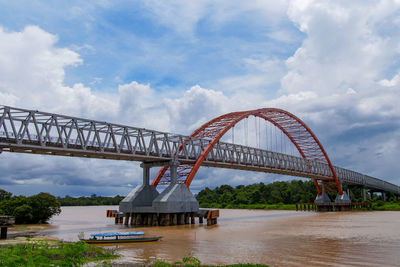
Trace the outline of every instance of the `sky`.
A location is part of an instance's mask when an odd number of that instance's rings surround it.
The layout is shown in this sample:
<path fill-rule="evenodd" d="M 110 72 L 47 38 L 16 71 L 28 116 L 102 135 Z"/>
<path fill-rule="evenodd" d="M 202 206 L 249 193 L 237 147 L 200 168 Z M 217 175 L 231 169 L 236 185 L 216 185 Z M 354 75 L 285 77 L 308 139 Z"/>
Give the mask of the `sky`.
<path fill-rule="evenodd" d="M 0 104 L 106 121 L 187 135 L 212 118 L 229 112 L 267 107 L 275 107 L 287 110 L 302 119 L 319 138 L 334 165 L 364 173 L 400 185 L 400 1 L 390 0 L 329 1 L 219 0 L 186 1 L 182 0 L 113 1 L 109 0 L 91 1 L 12 1 L 0 0 Z M 3 153 L 0 156 L 0 187 L 15 194 L 30 195 L 45 191 L 58 196 L 105 195 L 125 195 L 142 181 L 140 162 L 131 162 Z M 269 174 L 202 167 L 191 187 L 195 192 L 206 187 L 212 188 L 224 184 L 237 185 L 288 179 L 292 178 Z"/>

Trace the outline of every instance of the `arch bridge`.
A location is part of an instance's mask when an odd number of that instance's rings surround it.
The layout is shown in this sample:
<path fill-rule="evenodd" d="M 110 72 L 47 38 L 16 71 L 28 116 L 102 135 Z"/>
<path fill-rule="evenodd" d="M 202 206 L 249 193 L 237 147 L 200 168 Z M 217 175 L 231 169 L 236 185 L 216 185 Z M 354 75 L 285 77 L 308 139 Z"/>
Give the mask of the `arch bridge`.
<path fill-rule="evenodd" d="M 309 178 L 313 180 L 318 193 L 315 202 L 325 202 L 330 201 L 325 191 L 337 191 L 336 202 L 350 202 L 349 198 L 342 188 L 342 184 L 359 185 L 373 190 L 391 192 L 400 196 L 400 187 L 391 183 L 350 170 L 334 166 L 317 137 L 305 123 L 294 115 L 281 109 L 269 108 L 229 113 L 210 120 L 188 136 L 105 122 L 6 106 L 0 106 L 0 152 L 10 152 L 77 157 L 135 161 L 142 161 L 143 173 L 143 182 L 142 189 L 135 189 L 125 200 L 132 207 L 133 200 L 143 193 L 146 197 L 140 203 L 148 206 L 154 199 L 169 193 L 159 195 L 155 188 L 161 184 L 169 185 L 166 190 L 176 185 L 185 185 L 183 190 L 188 190 L 200 166 L 235 169 L 274 173 Z M 251 116 L 256 117 L 267 122 L 281 133 L 293 145 L 298 156 L 234 143 L 233 132 L 234 127 Z M 150 185 L 149 167 L 163 166 Z M 232 142 L 224 142 L 220 140 L 228 131 L 232 131 Z"/>

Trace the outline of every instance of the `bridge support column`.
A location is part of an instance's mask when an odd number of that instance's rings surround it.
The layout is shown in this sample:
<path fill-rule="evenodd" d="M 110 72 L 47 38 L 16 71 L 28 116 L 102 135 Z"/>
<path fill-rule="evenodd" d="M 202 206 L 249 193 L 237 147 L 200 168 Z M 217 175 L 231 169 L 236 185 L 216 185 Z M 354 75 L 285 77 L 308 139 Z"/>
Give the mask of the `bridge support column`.
<path fill-rule="evenodd" d="M 184 213 L 179 213 L 178 216 L 178 223 L 176 224 L 181 225 L 185 224 L 184 217 Z"/>
<path fill-rule="evenodd" d="M 125 214 L 129 213 L 144 212 L 150 212 L 151 210 L 152 202 L 159 194 L 155 188 L 149 184 L 150 176 L 150 171 L 151 165 L 142 162 L 141 166 L 143 169 L 143 184 L 138 186 L 127 195 L 120 203 L 119 207 L 119 211 Z"/>
<path fill-rule="evenodd" d="M 127 225 L 128 225 L 130 217 L 130 213 L 126 213 L 125 216 L 124 224 Z"/>
<path fill-rule="evenodd" d="M 360 189 L 362 190 L 362 197 L 364 202 L 367 201 L 367 189 L 365 188 Z"/>
<path fill-rule="evenodd" d="M 386 193 L 383 191 L 381 192 L 383 201 L 387 202 L 386 201 Z"/>
<path fill-rule="evenodd" d="M 195 217 L 193 212 L 190 214 L 191 218 L 191 224 L 195 224 Z"/>

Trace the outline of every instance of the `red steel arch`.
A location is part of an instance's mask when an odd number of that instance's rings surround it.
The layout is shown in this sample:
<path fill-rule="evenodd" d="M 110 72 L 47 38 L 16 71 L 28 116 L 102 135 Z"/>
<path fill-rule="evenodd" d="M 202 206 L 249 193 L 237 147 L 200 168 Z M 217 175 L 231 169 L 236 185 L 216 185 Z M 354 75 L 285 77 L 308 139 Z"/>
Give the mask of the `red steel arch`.
<path fill-rule="evenodd" d="M 323 147 L 316 136 L 304 122 L 294 115 L 284 110 L 275 108 L 263 108 L 261 109 L 229 113 L 215 118 L 204 124 L 190 135 L 191 137 L 208 138 L 212 140 L 202 153 L 194 165 L 188 165 L 183 168 L 189 172 L 184 183 L 189 187 L 195 175 L 208 154 L 225 133 L 239 122 L 244 119 L 250 116 L 260 117 L 278 127 L 291 141 L 305 160 L 319 161 L 328 164 L 332 174 L 332 182 L 334 182 L 339 194 L 343 194 L 340 184 L 334 169 Z M 161 169 L 153 180 L 152 185 L 156 187 L 168 169 L 168 165 Z M 315 178 L 314 179 L 318 194 L 323 194 Z"/>

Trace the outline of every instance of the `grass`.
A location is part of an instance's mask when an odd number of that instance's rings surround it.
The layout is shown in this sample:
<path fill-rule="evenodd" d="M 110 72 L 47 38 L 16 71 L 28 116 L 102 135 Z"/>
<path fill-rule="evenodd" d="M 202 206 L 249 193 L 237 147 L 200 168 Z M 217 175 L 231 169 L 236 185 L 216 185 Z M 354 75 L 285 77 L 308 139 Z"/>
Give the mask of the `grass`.
<path fill-rule="evenodd" d="M 400 211 L 400 203 L 398 202 L 385 202 L 381 200 L 379 200 L 372 203 L 372 208 L 373 210 L 386 211 Z"/>
<path fill-rule="evenodd" d="M 80 266 L 90 261 L 97 261 L 109 259 L 113 259 L 119 257 L 114 251 L 88 245 L 82 241 L 78 242 L 42 241 L 21 244 L 15 245 L 11 245 L 1 248 L 0 249 L 0 266 L 8 267 L 21 266 Z M 105 261 L 102 265 L 109 265 Z"/>

